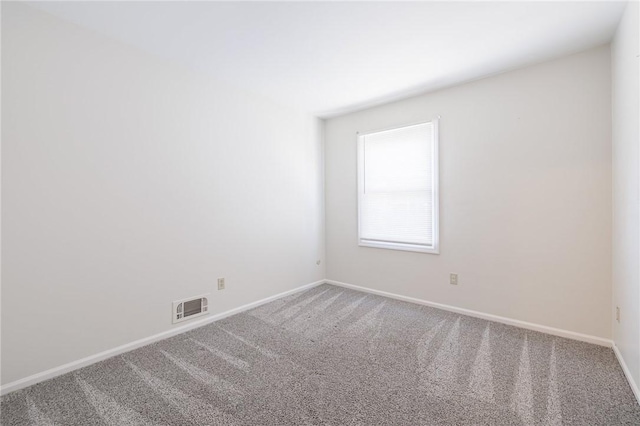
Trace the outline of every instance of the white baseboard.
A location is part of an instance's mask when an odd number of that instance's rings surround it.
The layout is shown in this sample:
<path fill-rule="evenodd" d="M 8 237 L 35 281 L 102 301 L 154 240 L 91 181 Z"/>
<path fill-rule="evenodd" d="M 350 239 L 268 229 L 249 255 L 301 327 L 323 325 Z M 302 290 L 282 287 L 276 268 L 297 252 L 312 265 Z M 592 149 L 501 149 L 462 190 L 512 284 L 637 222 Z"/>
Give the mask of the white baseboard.
<path fill-rule="evenodd" d="M 287 291 L 220 313 L 208 316 L 202 319 L 194 321 L 148 337 L 131 342 L 115 348 L 111 349 L 32 375 L 7 384 L 0 387 L 0 396 L 67 373 L 138 348 L 205 325 L 259 306 L 279 298 L 315 287 L 326 282 L 321 280 Z"/>
<path fill-rule="evenodd" d="M 614 341 L 614 343 L 612 347 L 615 354 L 620 364 L 626 378 L 639 404 L 640 404 L 640 390 L 631 373 L 617 346 L 616 346 Z"/>
<path fill-rule="evenodd" d="M 326 283 L 395 299 L 427 306 L 478 318 L 501 323 L 517 327 L 549 334 L 608 347 L 614 346 L 612 340 L 570 331 L 537 324 L 499 316 L 457 307 L 429 301 L 368 288 L 346 283 L 332 280 L 325 280 Z"/>

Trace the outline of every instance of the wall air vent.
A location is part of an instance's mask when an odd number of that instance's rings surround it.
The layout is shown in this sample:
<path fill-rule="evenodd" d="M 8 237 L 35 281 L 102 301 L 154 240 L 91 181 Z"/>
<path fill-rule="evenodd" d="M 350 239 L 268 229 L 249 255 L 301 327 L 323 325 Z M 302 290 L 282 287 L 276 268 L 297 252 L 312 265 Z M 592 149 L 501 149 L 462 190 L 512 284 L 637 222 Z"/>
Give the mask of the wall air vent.
<path fill-rule="evenodd" d="M 209 294 L 204 294 L 206 295 L 198 296 L 193 298 L 185 299 L 173 302 L 173 310 L 172 323 L 176 323 L 197 317 L 208 314 L 208 300 Z"/>

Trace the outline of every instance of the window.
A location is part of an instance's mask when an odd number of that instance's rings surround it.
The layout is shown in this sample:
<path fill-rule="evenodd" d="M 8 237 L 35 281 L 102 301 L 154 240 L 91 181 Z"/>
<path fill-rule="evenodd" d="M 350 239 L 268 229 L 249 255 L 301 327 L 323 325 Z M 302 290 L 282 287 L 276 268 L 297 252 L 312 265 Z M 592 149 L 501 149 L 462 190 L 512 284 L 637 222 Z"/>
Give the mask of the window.
<path fill-rule="evenodd" d="M 439 248 L 438 233 L 438 121 L 433 121 L 358 135 L 358 205 L 359 245 L 362 246 L 432 253 L 438 253 Z"/>

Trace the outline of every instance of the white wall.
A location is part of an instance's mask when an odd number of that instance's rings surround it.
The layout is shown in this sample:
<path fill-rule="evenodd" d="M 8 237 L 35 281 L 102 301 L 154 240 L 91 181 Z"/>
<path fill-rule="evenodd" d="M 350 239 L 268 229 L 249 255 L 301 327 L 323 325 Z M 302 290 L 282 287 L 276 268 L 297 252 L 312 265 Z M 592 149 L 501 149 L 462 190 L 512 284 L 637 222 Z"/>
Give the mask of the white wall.
<path fill-rule="evenodd" d="M 639 8 L 637 2 L 629 2 L 612 44 L 612 108 L 613 116 L 612 129 L 613 151 L 613 309 L 618 305 L 621 310 L 621 322 L 613 322 L 614 340 L 636 384 L 640 386 L 640 253 L 639 249 L 640 225 L 639 199 L 640 195 L 640 129 L 639 87 L 640 71 L 638 63 L 639 47 Z"/>
<path fill-rule="evenodd" d="M 370 288 L 600 337 L 611 338 L 611 124 L 610 53 L 607 45 L 572 56 L 328 120 L 325 144 L 327 278 Z M 356 179 L 356 132 L 414 122 L 440 115 L 441 255 L 436 255 L 361 247 L 357 245 Z M 448 285 L 450 271 L 459 274 L 459 286 Z"/>
<path fill-rule="evenodd" d="M 2 4 L 2 139 L 3 144 L 2 231 L 2 384 L 172 328 L 171 301 L 211 291 L 212 312 L 219 312 L 324 278 L 324 265 L 315 265 L 324 255 L 321 121 L 254 95 L 218 83 L 208 76 L 194 74 L 131 48 L 34 10 L 23 4 Z M 226 277 L 227 290 L 215 291 L 216 277 Z"/>

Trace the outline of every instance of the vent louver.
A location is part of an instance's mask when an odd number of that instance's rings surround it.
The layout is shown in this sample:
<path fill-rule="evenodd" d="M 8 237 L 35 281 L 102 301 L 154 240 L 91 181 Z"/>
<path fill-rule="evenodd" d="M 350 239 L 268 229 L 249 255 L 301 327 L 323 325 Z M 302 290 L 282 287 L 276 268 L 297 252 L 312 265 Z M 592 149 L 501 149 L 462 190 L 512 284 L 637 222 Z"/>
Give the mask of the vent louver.
<path fill-rule="evenodd" d="M 197 317 L 208 314 L 208 294 L 173 302 L 172 323 L 176 323 Z"/>

